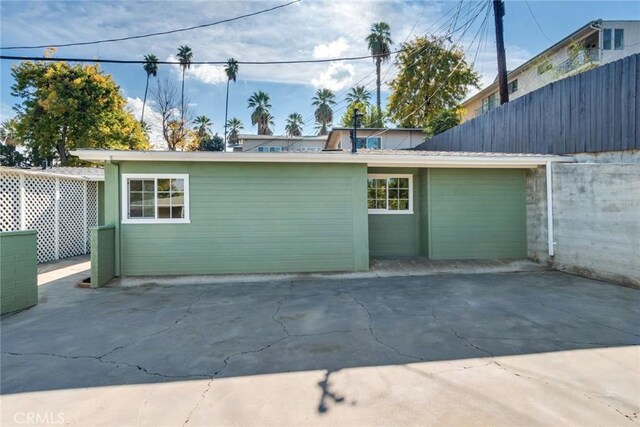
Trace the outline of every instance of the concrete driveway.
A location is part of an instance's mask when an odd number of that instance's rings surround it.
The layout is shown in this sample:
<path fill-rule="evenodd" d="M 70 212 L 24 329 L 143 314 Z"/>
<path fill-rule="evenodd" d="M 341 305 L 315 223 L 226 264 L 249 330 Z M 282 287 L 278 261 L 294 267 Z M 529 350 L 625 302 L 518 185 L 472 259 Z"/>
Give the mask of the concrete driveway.
<path fill-rule="evenodd" d="M 40 286 L 40 305 L 1 320 L 1 359 L 2 425 L 40 423 L 80 425 L 482 425 L 631 425 L 640 423 L 640 291 L 555 272 L 522 273 L 450 275 L 349 280 L 304 280 L 238 284 L 183 285 L 169 286 L 152 284 L 91 290 L 73 287 L 77 275 Z"/>

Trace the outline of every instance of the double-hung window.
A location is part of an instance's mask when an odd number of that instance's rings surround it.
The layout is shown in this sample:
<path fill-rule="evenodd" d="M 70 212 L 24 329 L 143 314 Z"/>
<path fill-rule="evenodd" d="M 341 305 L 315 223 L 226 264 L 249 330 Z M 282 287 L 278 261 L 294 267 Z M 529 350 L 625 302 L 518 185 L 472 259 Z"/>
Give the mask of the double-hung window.
<path fill-rule="evenodd" d="M 140 223 L 189 223 L 189 176 L 182 174 L 122 174 L 122 222 L 131 224 Z"/>
<path fill-rule="evenodd" d="M 413 175 L 396 175 L 368 174 L 367 194 L 368 212 L 371 214 L 413 214 Z"/>
<path fill-rule="evenodd" d="M 602 29 L 602 50 L 624 50 L 624 29 Z"/>

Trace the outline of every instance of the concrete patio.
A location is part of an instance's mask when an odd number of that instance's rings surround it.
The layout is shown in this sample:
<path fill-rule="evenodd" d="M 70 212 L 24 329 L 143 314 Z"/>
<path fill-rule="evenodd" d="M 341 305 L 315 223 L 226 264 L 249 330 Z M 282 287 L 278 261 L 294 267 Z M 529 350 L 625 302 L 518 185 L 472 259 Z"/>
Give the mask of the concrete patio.
<path fill-rule="evenodd" d="M 75 425 L 553 425 L 632 425 L 640 420 L 640 291 L 547 270 L 512 273 L 444 274 L 426 276 L 348 279 L 306 277 L 255 283 L 175 284 L 136 283 L 93 290 L 74 287 L 87 271 L 67 265 L 68 273 L 39 286 L 41 303 L 32 309 L 2 318 L 1 359 L 2 425 L 24 424 L 28 416 Z"/>

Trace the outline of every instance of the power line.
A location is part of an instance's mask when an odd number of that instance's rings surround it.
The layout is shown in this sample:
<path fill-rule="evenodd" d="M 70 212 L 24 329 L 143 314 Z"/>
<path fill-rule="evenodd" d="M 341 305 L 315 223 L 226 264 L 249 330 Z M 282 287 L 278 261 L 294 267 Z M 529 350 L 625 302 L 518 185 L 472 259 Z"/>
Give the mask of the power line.
<path fill-rule="evenodd" d="M 543 35 L 549 42 L 553 42 L 547 35 L 541 26 L 532 9 L 530 5 L 528 0 L 524 0 L 527 7 L 537 26 Z"/>
<path fill-rule="evenodd" d="M 2 50 L 33 49 L 40 49 L 53 47 L 58 48 L 62 47 L 81 46 L 98 44 L 115 42 L 152 37 L 157 36 L 189 31 L 202 28 L 210 27 L 258 15 L 286 7 L 299 2 L 303 0 L 293 0 L 293 1 L 273 7 L 242 15 L 214 22 L 183 28 L 160 32 L 117 38 L 96 40 L 94 41 L 58 44 L 51 44 L 35 46 L 18 46 L 0 47 Z"/>
<path fill-rule="evenodd" d="M 0 59 L 13 60 L 21 60 L 44 61 L 54 62 L 59 61 L 90 63 L 134 64 L 144 64 L 145 60 L 131 60 L 87 58 L 51 57 L 1 55 L 0 55 Z M 320 63 L 361 60 L 366 59 L 375 58 L 380 55 L 363 55 L 361 56 L 345 57 L 321 59 L 285 60 L 261 61 L 237 61 L 238 64 L 247 65 L 278 65 L 297 64 Z M 223 65 L 227 63 L 226 59 L 225 61 L 191 61 L 190 65 Z M 180 61 L 157 61 L 158 64 L 169 65 L 181 65 Z M 394 54 L 402 52 L 404 48 L 390 53 Z"/>

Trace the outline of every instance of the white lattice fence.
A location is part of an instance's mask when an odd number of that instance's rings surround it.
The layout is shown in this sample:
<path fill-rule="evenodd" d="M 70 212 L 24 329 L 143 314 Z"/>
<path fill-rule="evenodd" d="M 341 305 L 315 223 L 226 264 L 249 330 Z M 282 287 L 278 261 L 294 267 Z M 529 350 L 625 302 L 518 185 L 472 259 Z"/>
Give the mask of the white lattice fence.
<path fill-rule="evenodd" d="M 96 182 L 79 179 L 46 176 L 16 172 L 0 171 L 0 231 L 8 231 L 34 229 L 38 231 L 38 263 L 88 253 L 90 249 L 90 227 L 97 226 L 98 206 L 98 191 Z"/>

